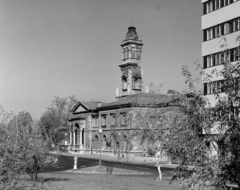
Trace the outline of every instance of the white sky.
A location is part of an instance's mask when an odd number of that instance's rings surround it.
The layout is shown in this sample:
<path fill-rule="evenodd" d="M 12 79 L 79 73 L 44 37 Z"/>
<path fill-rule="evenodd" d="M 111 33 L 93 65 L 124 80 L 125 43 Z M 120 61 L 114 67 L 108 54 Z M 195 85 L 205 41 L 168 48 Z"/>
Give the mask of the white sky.
<path fill-rule="evenodd" d="M 169 89 L 181 91 L 186 87 L 184 78 L 181 74 L 182 65 L 188 65 L 194 68 L 193 64 L 197 58 L 202 63 L 201 52 L 201 45 L 202 39 L 201 24 L 202 6 L 200 0 L 0 0 L 0 104 L 7 110 L 12 111 L 16 114 L 23 110 L 31 113 L 33 119 L 39 119 L 42 114 L 51 103 L 54 96 L 66 97 L 73 95 L 79 100 L 86 101 L 97 100 L 105 102 L 110 102 L 115 100 L 116 87 L 121 87 L 121 73 L 118 66 L 121 62 L 121 51 L 120 43 L 125 37 L 128 28 L 131 24 L 131 13 L 133 25 L 137 28 L 138 35 L 142 37 L 143 43 L 142 63 L 144 70 L 144 88 L 152 82 L 156 85 L 164 82 L 163 94 Z"/>

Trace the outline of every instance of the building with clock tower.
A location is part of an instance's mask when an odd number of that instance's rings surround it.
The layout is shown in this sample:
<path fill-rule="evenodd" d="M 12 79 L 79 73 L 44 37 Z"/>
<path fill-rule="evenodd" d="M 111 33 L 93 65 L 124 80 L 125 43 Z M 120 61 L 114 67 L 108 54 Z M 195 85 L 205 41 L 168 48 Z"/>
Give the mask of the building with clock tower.
<path fill-rule="evenodd" d="M 143 81 L 141 60 L 142 48 L 143 44 L 137 33 L 136 28 L 131 25 L 128 29 L 125 40 L 122 41 L 120 45 L 122 49 L 122 59 L 120 64 L 122 87 L 119 95 L 117 92 L 117 98 L 114 102 L 106 103 L 99 101 L 91 101 L 87 102 L 83 101 L 78 101 L 71 111 L 71 115 L 69 118 L 69 123 L 70 131 L 67 144 L 69 152 L 88 153 L 95 153 L 99 148 L 100 145 L 103 153 L 109 154 L 124 152 L 133 155 L 141 153 L 144 149 L 137 139 L 131 139 L 131 134 L 137 130 L 133 125 L 129 125 L 130 114 L 135 115 L 141 111 L 145 112 L 151 108 L 161 109 L 165 112 L 168 112 L 175 108 L 178 104 L 179 96 L 175 96 L 168 94 L 160 94 L 145 92 L 143 92 Z M 163 159 L 167 160 L 166 155 Z"/>

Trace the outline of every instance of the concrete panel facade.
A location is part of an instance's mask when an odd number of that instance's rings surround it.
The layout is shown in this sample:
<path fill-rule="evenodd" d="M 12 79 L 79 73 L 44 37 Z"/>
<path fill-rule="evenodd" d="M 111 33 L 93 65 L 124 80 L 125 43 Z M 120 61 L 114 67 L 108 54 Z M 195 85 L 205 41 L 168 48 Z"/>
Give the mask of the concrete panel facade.
<path fill-rule="evenodd" d="M 202 16 L 202 30 L 206 29 L 210 27 L 214 26 L 232 19 L 238 17 L 240 17 L 240 1 L 238 1 L 236 2 L 231 4 L 214 11 L 209 13 Z"/>
<path fill-rule="evenodd" d="M 202 56 L 204 56 L 209 55 L 214 53 L 223 51 L 225 49 L 221 48 L 221 45 L 225 43 L 223 39 L 223 37 L 225 38 L 229 49 L 236 47 L 238 45 L 236 41 L 236 38 L 240 33 L 238 30 L 237 32 L 231 33 L 224 36 L 219 37 L 208 41 L 206 41 L 202 43 Z"/>

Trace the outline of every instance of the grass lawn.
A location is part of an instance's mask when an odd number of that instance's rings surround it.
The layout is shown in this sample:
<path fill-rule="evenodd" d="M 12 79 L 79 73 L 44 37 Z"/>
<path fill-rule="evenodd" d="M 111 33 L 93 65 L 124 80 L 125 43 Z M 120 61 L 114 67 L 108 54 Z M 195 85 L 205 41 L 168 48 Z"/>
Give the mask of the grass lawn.
<path fill-rule="evenodd" d="M 59 174 L 55 173 L 50 173 L 46 174 L 39 174 L 39 178 L 43 178 L 45 189 L 56 190 L 178 190 L 178 182 L 174 182 L 170 186 L 169 181 L 155 181 L 155 177 L 137 176 L 130 176 L 110 175 L 88 174 L 79 174 L 63 173 Z"/>

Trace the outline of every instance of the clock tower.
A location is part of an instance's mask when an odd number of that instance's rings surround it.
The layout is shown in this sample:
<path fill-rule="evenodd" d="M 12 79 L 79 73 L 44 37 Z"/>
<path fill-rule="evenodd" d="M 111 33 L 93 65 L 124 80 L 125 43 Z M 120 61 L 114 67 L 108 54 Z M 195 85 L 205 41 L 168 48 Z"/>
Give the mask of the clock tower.
<path fill-rule="evenodd" d="M 122 62 L 119 66 L 121 70 L 122 74 L 121 78 L 122 82 L 122 90 L 121 97 L 142 92 L 143 87 L 142 74 L 142 69 L 140 63 L 141 59 L 142 47 L 143 45 L 142 40 L 139 39 L 135 27 L 132 26 L 128 28 L 128 31 L 125 40 L 122 41 L 121 46 L 123 51 L 122 54 Z"/>

